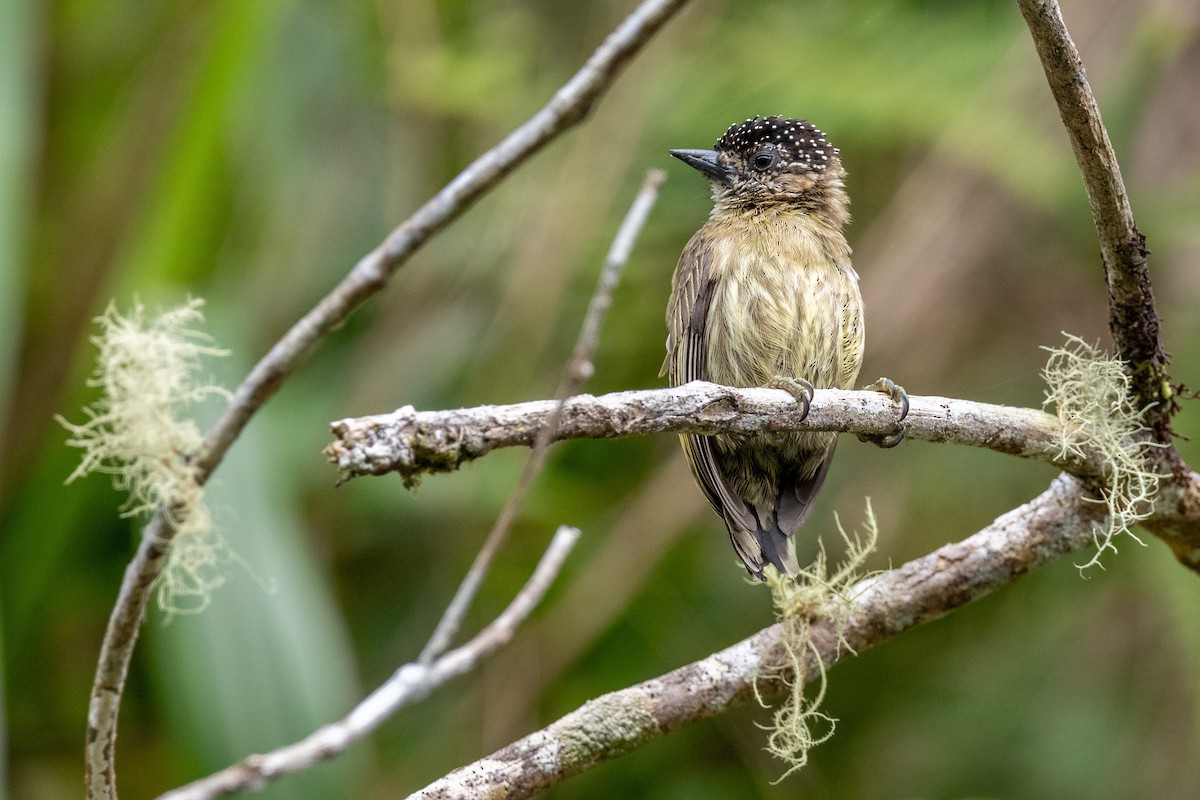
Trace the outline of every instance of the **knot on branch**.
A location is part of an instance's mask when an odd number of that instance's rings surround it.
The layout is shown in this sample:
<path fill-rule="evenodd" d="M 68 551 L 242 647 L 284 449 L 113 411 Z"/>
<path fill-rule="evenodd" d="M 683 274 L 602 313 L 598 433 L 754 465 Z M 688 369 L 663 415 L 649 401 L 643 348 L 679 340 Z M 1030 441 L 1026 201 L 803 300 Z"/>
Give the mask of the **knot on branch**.
<path fill-rule="evenodd" d="M 416 488 L 422 473 L 453 472 L 464 462 L 479 456 L 486 448 L 481 437 L 468 433 L 468 429 L 462 426 L 418 422 L 418 414 L 413 406 L 405 406 L 389 414 L 339 420 L 330 425 L 337 439 L 325 448 L 324 454 L 339 467 L 339 484 L 356 475 L 398 473 L 407 488 Z"/>
<path fill-rule="evenodd" d="M 717 433 L 721 432 L 721 425 L 732 417 L 758 411 L 758 409 L 748 410 L 747 404 L 742 402 L 740 395 L 727 391 L 720 391 L 714 393 L 699 406 L 695 415 L 696 422 L 704 424 L 710 428 L 698 432 L 706 434 Z"/>

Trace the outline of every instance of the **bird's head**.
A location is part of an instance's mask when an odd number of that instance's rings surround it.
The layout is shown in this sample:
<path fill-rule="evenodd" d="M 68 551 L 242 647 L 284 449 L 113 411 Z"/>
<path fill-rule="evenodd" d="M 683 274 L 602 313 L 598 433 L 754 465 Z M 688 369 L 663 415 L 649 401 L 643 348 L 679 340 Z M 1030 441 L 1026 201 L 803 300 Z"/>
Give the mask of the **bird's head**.
<path fill-rule="evenodd" d="M 718 208 L 782 206 L 832 215 L 841 223 L 848 219 L 845 209 L 848 203 L 844 188 L 845 173 L 837 149 L 828 140 L 823 132 L 806 121 L 773 116 L 753 118 L 733 125 L 716 141 L 713 150 L 670 150 L 671 154 L 704 174 L 712 184 L 714 201 Z"/>

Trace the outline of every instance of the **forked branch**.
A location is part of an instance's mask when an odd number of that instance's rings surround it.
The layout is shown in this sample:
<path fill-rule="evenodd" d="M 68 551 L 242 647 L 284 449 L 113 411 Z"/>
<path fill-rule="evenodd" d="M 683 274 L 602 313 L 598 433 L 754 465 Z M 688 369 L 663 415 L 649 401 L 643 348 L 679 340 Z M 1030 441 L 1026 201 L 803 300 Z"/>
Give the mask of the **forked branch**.
<path fill-rule="evenodd" d="M 406 663 L 343 719 L 324 726 L 302 740 L 262 755 L 253 755 L 232 766 L 161 796 L 160 800 L 209 800 L 247 789 L 260 789 L 275 779 L 307 768 L 340 755 L 352 744 L 370 733 L 399 710 L 425 698 L 435 689 L 450 680 L 472 670 L 480 661 L 508 643 L 547 591 L 579 537 L 579 530 L 563 526 L 558 530 L 531 577 L 504 611 L 467 643 L 432 660 Z"/>
<path fill-rule="evenodd" d="M 789 674 L 779 669 L 785 664 L 782 625 L 776 624 L 733 646 L 657 678 L 596 698 L 550 725 L 470 765 L 460 768 L 411 796 L 409 800 L 456 800 L 483 797 L 517 800 L 527 798 L 605 760 L 622 755 L 688 724 L 754 700 L 754 684 L 758 680 L 760 696 L 769 699 L 783 694 Z M 848 653 L 842 641 L 859 653 L 982 596 L 1067 553 L 1092 543 L 1092 526 L 1100 522 L 1101 507 L 1086 501 L 1086 489 L 1076 479 L 1063 475 L 1033 501 L 1002 516 L 975 535 L 857 584 L 849 593 L 855 604 L 847 625 L 816 619 L 808 626 L 815 649 L 806 656 L 810 661 L 819 656 L 827 669 Z"/>
<path fill-rule="evenodd" d="M 385 287 L 392 275 L 425 243 L 535 153 L 585 117 L 619 73 L 682 6 L 687 0 L 644 0 L 597 49 L 581 68 L 537 114 L 489 151 L 483 154 L 354 266 L 347 276 L 306 314 L 259 361 L 235 392 L 224 412 L 206 434 L 203 450 L 197 455 L 198 481 L 204 483 L 249 421 L 320 341 L 346 320 L 352 312 Z M 126 571 L 101 646 L 89 706 L 85 756 L 87 797 L 111 800 L 117 797 L 115 767 L 117 717 L 130 661 L 150 595 L 147 590 L 160 575 L 174 531 L 167 512 L 161 508 L 147 525 L 134 557 Z"/>

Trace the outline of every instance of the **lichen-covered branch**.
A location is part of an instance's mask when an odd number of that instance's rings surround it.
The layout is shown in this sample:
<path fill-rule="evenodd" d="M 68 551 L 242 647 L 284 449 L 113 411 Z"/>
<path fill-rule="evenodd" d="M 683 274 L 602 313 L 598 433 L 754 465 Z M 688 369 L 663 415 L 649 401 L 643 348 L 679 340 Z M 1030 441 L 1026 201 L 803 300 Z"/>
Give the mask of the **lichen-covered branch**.
<path fill-rule="evenodd" d="M 1163 348 L 1148 267 L 1145 237 L 1138 231 L 1116 157 L 1086 77 L 1083 63 L 1066 27 L 1057 0 L 1018 0 L 1074 151 L 1087 191 L 1100 244 L 1109 297 L 1110 329 L 1120 358 L 1129 364 L 1138 408 L 1147 408 L 1146 416 L 1153 440 L 1165 445 L 1171 445 L 1170 416 L 1176 408 L 1166 368 L 1167 357 Z M 1183 463 L 1172 446 L 1158 450 L 1158 456 L 1178 469 Z"/>
<path fill-rule="evenodd" d="M 555 722 L 477 762 L 456 770 L 411 796 L 410 800 L 447 800 L 484 797 L 507 800 L 529 797 L 603 761 L 632 751 L 688 723 L 714 715 L 753 700 L 756 680 L 761 696 L 772 699 L 785 691 L 786 672 L 782 625 L 776 624 L 733 646 L 654 679 L 596 698 Z M 808 627 L 814 648 L 807 659 L 820 658 L 827 669 L 848 654 L 845 643 L 859 653 L 980 597 L 1061 556 L 1090 545 L 1093 526 L 1101 521 L 1102 507 L 1087 501 L 1087 489 L 1075 478 L 1061 474 L 1038 498 L 1004 515 L 968 539 L 944 547 L 900 567 L 859 582 L 849 591 L 855 602 L 848 621 L 813 620 Z"/>
<path fill-rule="evenodd" d="M 676 388 L 619 392 L 602 396 L 580 395 L 565 403 L 554 431 L 555 439 L 610 438 L 657 433 L 753 433 L 794 430 L 825 430 L 867 434 L 889 433 L 895 426 L 898 410 L 889 398 L 875 391 L 816 390 L 808 416 L 802 419 L 798 403 L 785 391 L 763 388 L 739 389 L 698 381 Z M 419 412 L 409 406 L 387 414 L 340 420 L 331 425 L 337 439 L 324 450 L 328 458 L 338 466 L 342 481 L 362 475 L 397 472 L 410 484 L 422 474 L 453 470 L 500 447 L 530 446 L 557 404 L 553 401 L 536 401 L 509 405 Z M 1046 412 L 946 398 L 910 396 L 910 412 L 904 423 L 908 439 L 971 445 L 1042 461 L 1086 478 L 1103 474 L 1103 458 L 1081 442 L 1083 457 L 1062 451 L 1062 429 L 1058 420 Z"/>

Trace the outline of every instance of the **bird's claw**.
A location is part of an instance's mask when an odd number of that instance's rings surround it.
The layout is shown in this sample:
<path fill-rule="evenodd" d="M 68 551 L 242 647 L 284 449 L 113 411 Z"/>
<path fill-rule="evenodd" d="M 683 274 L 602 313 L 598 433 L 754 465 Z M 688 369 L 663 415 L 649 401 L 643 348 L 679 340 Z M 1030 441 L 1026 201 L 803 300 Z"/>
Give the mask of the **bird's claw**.
<path fill-rule="evenodd" d="M 903 388 L 890 379 L 883 377 L 866 386 L 864 390 L 878 391 L 887 395 L 900 406 L 900 414 L 895 426 L 890 432 L 878 434 L 857 434 L 860 441 L 869 442 L 883 448 L 891 448 L 897 446 L 905 437 L 906 429 L 902 422 L 907 417 L 910 408 L 907 394 Z"/>
<path fill-rule="evenodd" d="M 812 398 L 815 391 L 814 385 L 806 379 L 799 379 L 781 376 L 776 376 L 769 382 L 769 388 L 781 389 L 791 394 L 802 407 L 801 420 L 805 419 L 809 414 Z"/>

